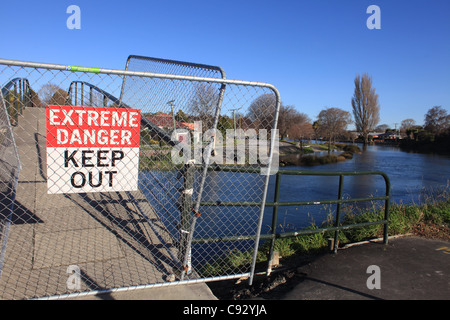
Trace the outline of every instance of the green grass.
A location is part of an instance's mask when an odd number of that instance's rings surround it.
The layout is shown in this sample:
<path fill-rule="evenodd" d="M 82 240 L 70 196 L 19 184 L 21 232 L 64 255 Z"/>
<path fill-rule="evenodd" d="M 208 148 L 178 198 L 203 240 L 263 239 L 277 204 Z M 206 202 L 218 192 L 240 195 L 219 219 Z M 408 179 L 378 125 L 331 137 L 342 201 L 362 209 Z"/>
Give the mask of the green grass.
<path fill-rule="evenodd" d="M 146 171 L 153 170 L 164 171 L 168 171 L 177 169 L 181 169 L 182 165 L 174 165 L 170 153 L 165 154 L 157 154 L 150 156 L 140 155 L 139 164 L 139 171 Z"/>

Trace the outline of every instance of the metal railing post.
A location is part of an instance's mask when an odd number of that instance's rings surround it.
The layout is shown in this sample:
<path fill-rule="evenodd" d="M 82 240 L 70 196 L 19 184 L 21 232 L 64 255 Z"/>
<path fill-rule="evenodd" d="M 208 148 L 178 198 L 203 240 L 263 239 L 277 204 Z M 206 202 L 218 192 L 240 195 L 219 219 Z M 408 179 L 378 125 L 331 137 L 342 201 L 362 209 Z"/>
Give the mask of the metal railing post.
<path fill-rule="evenodd" d="M 80 105 L 83 106 L 84 104 L 84 83 L 82 83 L 81 86 L 81 101 Z"/>
<path fill-rule="evenodd" d="M 338 196 L 338 200 L 342 200 L 343 186 L 344 175 L 340 175 L 339 178 L 339 185 Z M 336 216 L 335 227 L 339 227 L 340 222 L 341 202 L 337 203 Z M 333 252 L 336 253 L 337 253 L 338 243 L 338 238 L 339 230 L 336 230 L 335 233 L 334 237 Z"/>
<path fill-rule="evenodd" d="M 384 174 L 383 176 L 385 180 L 386 188 L 386 197 L 387 197 L 385 201 L 385 213 L 384 220 L 386 221 L 384 227 L 384 236 L 383 234 L 384 240 L 384 244 L 388 244 L 388 230 L 389 218 L 390 198 L 390 191 L 391 187 L 390 185 L 390 181 L 387 175 Z"/>
<path fill-rule="evenodd" d="M 76 83 L 75 84 L 75 98 L 74 105 L 77 106 L 78 104 L 78 99 L 77 101 L 78 97 L 78 87 Z"/>
<path fill-rule="evenodd" d="M 277 225 L 278 207 L 279 195 L 281 180 L 281 174 L 277 171 L 276 178 L 275 186 L 274 203 L 272 219 L 272 237 L 269 251 L 269 255 L 267 271 L 267 275 L 270 275 L 272 268 L 274 249 L 276 238 L 276 229 Z"/>
<path fill-rule="evenodd" d="M 32 107 L 32 96 L 31 89 L 29 83 L 30 82 L 26 79 L 24 79 L 24 84 L 26 91 L 26 100 L 27 100 L 25 105 L 24 106 L 25 108 L 30 107 Z"/>

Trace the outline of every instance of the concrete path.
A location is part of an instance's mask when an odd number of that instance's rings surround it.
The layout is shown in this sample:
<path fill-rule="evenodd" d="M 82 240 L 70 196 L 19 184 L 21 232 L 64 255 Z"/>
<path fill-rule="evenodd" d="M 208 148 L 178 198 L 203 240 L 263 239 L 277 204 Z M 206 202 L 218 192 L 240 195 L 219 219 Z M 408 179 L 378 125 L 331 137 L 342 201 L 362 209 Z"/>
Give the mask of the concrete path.
<path fill-rule="evenodd" d="M 354 246 L 344 250 L 339 250 L 337 254 L 328 254 L 319 257 L 315 260 L 298 267 L 297 272 L 299 283 L 283 296 L 281 300 L 344 300 L 367 299 L 406 300 L 450 300 L 450 242 L 413 237 L 403 237 L 390 240 L 387 246 L 381 243 L 372 243 Z"/>

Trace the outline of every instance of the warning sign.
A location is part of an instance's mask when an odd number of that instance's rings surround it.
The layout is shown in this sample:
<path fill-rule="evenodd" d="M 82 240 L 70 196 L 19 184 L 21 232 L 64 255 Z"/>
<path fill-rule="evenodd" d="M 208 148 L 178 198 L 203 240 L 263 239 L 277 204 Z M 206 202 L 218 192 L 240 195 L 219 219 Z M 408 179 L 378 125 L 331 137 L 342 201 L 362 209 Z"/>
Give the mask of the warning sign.
<path fill-rule="evenodd" d="M 123 108 L 107 108 L 68 106 L 47 106 L 46 112 L 47 140 L 47 165 L 48 193 L 75 193 L 96 192 L 129 191 L 137 190 L 139 159 L 140 125 L 140 110 Z"/>

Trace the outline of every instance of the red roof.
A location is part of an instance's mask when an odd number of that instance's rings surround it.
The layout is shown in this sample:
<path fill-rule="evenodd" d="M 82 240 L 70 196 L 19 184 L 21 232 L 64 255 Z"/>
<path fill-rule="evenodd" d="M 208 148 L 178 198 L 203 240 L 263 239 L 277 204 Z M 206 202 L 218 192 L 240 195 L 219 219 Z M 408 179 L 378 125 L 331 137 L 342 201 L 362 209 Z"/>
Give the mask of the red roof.
<path fill-rule="evenodd" d="M 165 113 L 161 113 L 153 116 L 147 116 L 146 118 L 157 126 L 159 127 L 163 127 L 172 128 L 173 126 L 173 119 L 171 115 Z M 177 128 L 184 128 L 190 130 L 194 130 L 194 124 L 192 123 L 183 122 L 175 121 L 175 124 Z"/>

